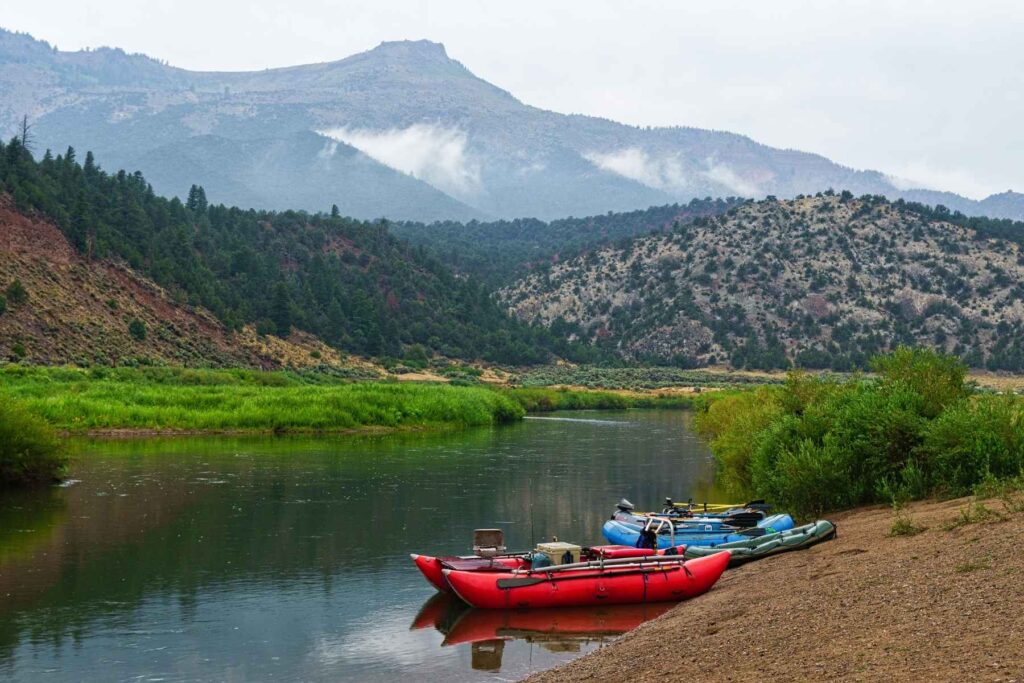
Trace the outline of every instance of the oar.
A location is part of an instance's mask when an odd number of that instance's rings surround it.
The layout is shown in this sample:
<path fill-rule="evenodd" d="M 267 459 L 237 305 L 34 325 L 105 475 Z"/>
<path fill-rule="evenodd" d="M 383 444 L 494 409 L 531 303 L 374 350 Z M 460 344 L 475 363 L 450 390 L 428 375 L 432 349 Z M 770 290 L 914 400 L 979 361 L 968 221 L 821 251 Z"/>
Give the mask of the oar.
<path fill-rule="evenodd" d="M 508 589 L 536 585 L 555 580 L 559 581 L 586 578 L 597 578 L 591 575 L 578 575 L 568 574 L 557 578 L 549 576 L 543 577 L 529 577 L 502 579 L 497 579 L 496 586 L 501 589 Z M 682 563 L 672 566 L 662 566 L 640 567 L 623 571 L 618 571 L 608 575 L 608 578 L 621 576 L 659 572 L 677 571 L 683 568 Z"/>
<path fill-rule="evenodd" d="M 589 569 L 607 567 L 615 567 L 624 565 L 639 564 L 680 563 L 684 560 L 682 555 L 639 555 L 629 557 L 590 561 L 530 569 L 512 569 L 511 573 L 520 574 L 554 573 L 576 569 Z"/>

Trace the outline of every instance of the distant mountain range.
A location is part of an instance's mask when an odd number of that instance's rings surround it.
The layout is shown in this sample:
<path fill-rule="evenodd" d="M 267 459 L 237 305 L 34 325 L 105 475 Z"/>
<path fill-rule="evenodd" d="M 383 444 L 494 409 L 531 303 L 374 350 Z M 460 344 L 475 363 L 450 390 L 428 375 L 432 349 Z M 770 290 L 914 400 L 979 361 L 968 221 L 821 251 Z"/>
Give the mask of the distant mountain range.
<path fill-rule="evenodd" d="M 0 30 L 0 133 L 9 138 L 27 114 L 37 150 L 92 149 L 111 168 L 142 169 L 158 193 L 184 196 L 193 182 L 204 186 L 211 201 L 256 208 L 328 210 L 333 203 L 353 217 L 427 221 L 527 217 L 547 219 L 631 210 L 707 197 L 787 197 L 833 188 L 943 205 L 968 214 L 1024 219 L 1024 194 L 1008 192 L 979 201 L 930 190 L 901 190 L 882 172 L 853 170 L 814 154 L 768 147 L 738 134 L 689 128 L 639 128 L 593 117 L 560 114 L 525 105 L 509 93 L 480 79 L 447 55 L 442 45 L 426 41 L 391 42 L 336 62 L 236 73 L 187 71 L 117 49 L 62 52 L 30 36 Z"/>

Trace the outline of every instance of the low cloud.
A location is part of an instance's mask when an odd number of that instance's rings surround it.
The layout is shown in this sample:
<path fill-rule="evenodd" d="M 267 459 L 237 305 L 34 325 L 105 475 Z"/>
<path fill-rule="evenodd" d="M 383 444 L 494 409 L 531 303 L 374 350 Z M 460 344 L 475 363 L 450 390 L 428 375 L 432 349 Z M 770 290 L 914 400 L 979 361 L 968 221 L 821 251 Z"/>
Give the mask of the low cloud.
<path fill-rule="evenodd" d="M 701 168 L 688 174 L 680 153 L 650 153 L 638 147 L 631 147 L 611 152 L 587 152 L 582 156 L 599 168 L 639 182 L 649 187 L 672 193 L 679 193 L 693 190 L 695 185 L 704 184 L 692 182 L 695 176 L 723 187 L 733 194 L 745 197 L 761 197 L 764 193 L 757 185 L 744 179 L 727 165 L 712 158 L 705 159 Z"/>
<path fill-rule="evenodd" d="M 447 193 L 464 196 L 477 194 L 481 190 L 480 168 L 467 151 L 467 135 L 461 129 L 432 124 L 415 124 L 406 128 L 379 130 L 339 127 L 317 131 L 321 134 L 352 146 L 379 162 L 426 182 Z"/>
<path fill-rule="evenodd" d="M 637 147 L 632 147 L 606 153 L 598 152 L 583 152 L 583 157 L 599 168 L 639 182 L 649 187 L 669 191 L 677 191 L 686 189 L 688 182 L 677 154 L 656 157 Z"/>
<path fill-rule="evenodd" d="M 702 172 L 703 176 L 712 181 L 727 188 L 737 196 L 751 198 L 760 198 L 765 194 L 757 185 L 744 179 L 734 172 L 730 167 L 723 163 L 719 163 L 710 158 L 705 161 L 708 170 Z"/>

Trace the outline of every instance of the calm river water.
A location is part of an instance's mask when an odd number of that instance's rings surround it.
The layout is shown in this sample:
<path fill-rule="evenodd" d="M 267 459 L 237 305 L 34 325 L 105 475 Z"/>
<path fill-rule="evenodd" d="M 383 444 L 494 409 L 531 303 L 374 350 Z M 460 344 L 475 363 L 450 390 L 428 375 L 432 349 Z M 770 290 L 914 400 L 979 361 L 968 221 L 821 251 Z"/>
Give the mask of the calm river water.
<path fill-rule="evenodd" d="M 185 439 L 86 443 L 76 458 L 69 485 L 41 494 L 0 498 L 0 681 L 353 681 L 512 680 L 583 654 L 664 609 L 656 606 L 509 614 L 470 610 L 438 599 L 410 562 L 409 552 L 467 553 L 474 527 L 502 527 L 510 549 L 528 548 L 533 540 L 554 535 L 583 544 L 601 543 L 600 528 L 618 498 L 626 496 L 641 506 L 655 506 L 665 496 L 711 496 L 712 468 L 708 449 L 688 431 L 689 414 L 675 411 L 565 413 L 508 426 L 445 434 L 331 438 Z"/>

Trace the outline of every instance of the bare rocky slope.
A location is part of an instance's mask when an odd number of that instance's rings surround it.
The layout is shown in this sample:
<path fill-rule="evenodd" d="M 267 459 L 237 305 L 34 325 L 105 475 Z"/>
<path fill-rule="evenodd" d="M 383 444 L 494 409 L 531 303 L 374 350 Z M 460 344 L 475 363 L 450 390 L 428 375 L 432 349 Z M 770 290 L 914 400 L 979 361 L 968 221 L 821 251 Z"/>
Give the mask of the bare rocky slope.
<path fill-rule="evenodd" d="M 179 304 L 162 288 L 120 263 L 108 260 L 90 261 L 75 251 L 58 228 L 41 218 L 27 216 L 14 209 L 8 199 L 0 195 L 0 294 L 18 280 L 28 297 L 20 303 L 5 296 L 5 309 L 0 315 L 0 359 L 46 364 L 90 364 L 153 363 L 190 366 L 255 367 L 267 369 L 346 364 L 337 352 L 311 336 L 296 332 L 287 340 L 257 335 L 250 327 L 238 332 L 229 331 L 209 311 Z M 141 323 L 132 335 L 132 321 Z"/>
<path fill-rule="evenodd" d="M 1012 370 L 1024 368 L 1024 256 L 1019 245 L 1004 239 L 980 239 L 974 230 L 926 216 L 880 198 L 828 194 L 791 200 L 751 202 L 720 216 L 700 219 L 666 234 L 654 235 L 597 250 L 535 273 L 499 291 L 499 297 L 523 320 L 540 322 L 568 336 L 612 347 L 627 359 L 670 360 L 690 366 L 730 362 L 737 367 L 784 367 L 793 360 L 804 366 L 844 369 L 862 365 L 868 356 L 899 344 L 919 344 L 957 353 L 973 366 Z"/>

